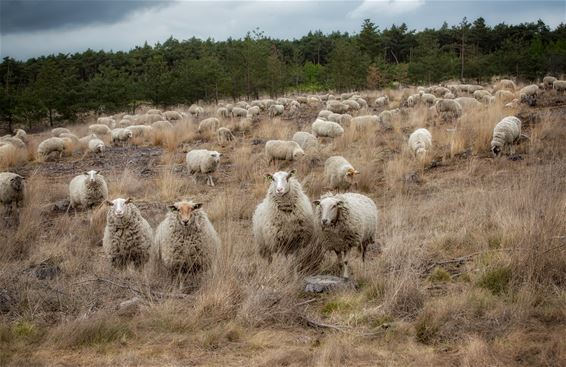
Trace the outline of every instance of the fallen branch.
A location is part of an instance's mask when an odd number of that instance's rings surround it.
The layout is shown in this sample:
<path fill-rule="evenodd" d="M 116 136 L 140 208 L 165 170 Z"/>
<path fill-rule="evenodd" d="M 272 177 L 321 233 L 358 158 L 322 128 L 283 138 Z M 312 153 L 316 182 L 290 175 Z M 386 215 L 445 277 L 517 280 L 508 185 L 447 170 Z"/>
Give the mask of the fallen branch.
<path fill-rule="evenodd" d="M 318 300 L 317 298 L 312 298 L 314 299 L 310 299 L 306 301 L 295 304 L 294 306 L 297 307 L 304 305 L 306 305 L 314 302 Z"/>
<path fill-rule="evenodd" d="M 451 259 L 439 261 L 435 261 L 430 264 L 427 268 L 424 273 L 428 273 L 434 269 L 436 267 L 440 265 L 443 265 L 455 263 L 463 263 L 469 261 L 475 257 L 483 253 L 484 252 L 477 252 L 469 255 L 467 255 Z"/>
<path fill-rule="evenodd" d="M 90 282 L 101 282 L 105 283 L 110 284 L 117 287 L 129 290 L 135 294 L 141 296 L 145 297 L 150 296 L 160 298 L 176 298 L 180 299 L 193 298 L 195 297 L 187 294 L 177 293 L 172 293 L 156 291 L 149 289 L 145 292 L 128 284 L 122 284 L 106 278 L 96 277 L 96 278 L 84 280 L 79 282 L 73 283 L 73 285 Z"/>
<path fill-rule="evenodd" d="M 314 320 L 305 316 L 300 316 L 300 318 L 306 322 L 308 326 L 319 328 L 325 328 L 330 329 L 349 334 L 355 336 L 366 337 L 379 335 L 385 333 L 386 327 L 381 330 L 365 333 L 367 332 L 357 332 L 353 330 L 348 330 L 352 328 L 351 327 L 329 324 Z"/>

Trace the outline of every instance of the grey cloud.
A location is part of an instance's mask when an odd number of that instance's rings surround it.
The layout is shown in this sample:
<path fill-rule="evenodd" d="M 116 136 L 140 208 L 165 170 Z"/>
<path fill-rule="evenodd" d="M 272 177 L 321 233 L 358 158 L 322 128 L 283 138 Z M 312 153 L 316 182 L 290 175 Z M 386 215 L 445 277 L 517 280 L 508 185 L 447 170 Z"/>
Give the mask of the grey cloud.
<path fill-rule="evenodd" d="M 30 32 L 56 29 L 66 27 L 77 27 L 94 24 L 112 24 L 120 21 L 133 12 L 137 10 L 149 8 L 167 6 L 172 1 L 106 0 L 0 0 L 0 33 L 5 34 Z"/>

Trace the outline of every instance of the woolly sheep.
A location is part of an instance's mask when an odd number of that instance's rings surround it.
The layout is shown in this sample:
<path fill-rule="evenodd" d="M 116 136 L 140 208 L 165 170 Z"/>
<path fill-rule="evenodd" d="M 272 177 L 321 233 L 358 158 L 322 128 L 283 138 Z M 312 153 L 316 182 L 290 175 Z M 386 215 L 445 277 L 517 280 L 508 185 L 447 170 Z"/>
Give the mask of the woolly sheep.
<path fill-rule="evenodd" d="M 237 107 L 242 108 L 248 110 L 246 109 L 250 108 L 250 106 L 247 102 L 243 101 L 240 101 L 236 103 L 235 107 Z"/>
<path fill-rule="evenodd" d="M 543 79 L 544 88 L 549 89 L 553 88 L 553 83 L 558 79 L 552 76 L 545 76 Z"/>
<path fill-rule="evenodd" d="M 202 114 L 204 113 L 204 109 L 201 107 L 197 105 L 194 104 L 190 106 L 188 112 L 190 112 L 188 113 L 197 117 Z"/>
<path fill-rule="evenodd" d="M 501 79 L 497 84 L 495 89 L 498 90 L 506 90 L 515 91 L 516 87 L 514 82 L 512 80 L 506 79 Z"/>
<path fill-rule="evenodd" d="M 307 104 L 308 100 L 306 96 L 297 96 L 296 100 L 300 103 L 305 104 Z"/>
<path fill-rule="evenodd" d="M 339 114 L 345 113 L 349 110 L 349 106 L 339 101 L 333 100 L 328 100 L 326 104 L 326 108 L 331 111 L 335 113 L 341 113 Z"/>
<path fill-rule="evenodd" d="M 71 133 L 63 133 L 58 136 L 61 138 L 66 138 L 72 141 L 74 143 L 72 144 L 80 145 L 80 143 L 79 139 L 75 134 Z"/>
<path fill-rule="evenodd" d="M 103 239 L 103 248 L 106 254 L 110 259 L 112 264 L 117 267 L 123 267 L 131 263 L 137 267 L 144 265 L 149 259 L 150 255 L 150 251 L 153 246 L 153 231 L 150 225 L 142 216 L 138 208 L 134 205 L 130 199 L 117 198 L 112 201 L 105 201 L 110 207 L 107 213 L 106 222 Z"/>
<path fill-rule="evenodd" d="M 219 107 L 216 112 L 216 116 L 222 118 L 227 118 L 229 117 L 229 113 L 228 109 L 224 107 Z"/>
<path fill-rule="evenodd" d="M 241 131 L 247 131 L 251 129 L 252 125 L 252 121 L 250 118 L 244 117 L 243 119 L 242 117 L 238 123 L 238 129 Z"/>
<path fill-rule="evenodd" d="M 27 133 L 22 129 L 18 129 L 17 128 L 16 133 L 13 137 L 21 140 L 25 143 L 29 142 L 28 141 Z"/>
<path fill-rule="evenodd" d="M 213 260 L 220 248 L 221 242 L 215 229 L 202 209 L 202 204 L 187 200 L 181 200 L 169 206 L 169 211 L 164 219 L 158 226 L 155 232 L 155 246 L 159 258 L 170 273 L 174 275 L 181 273 L 196 275 L 210 269 Z"/>
<path fill-rule="evenodd" d="M 349 126 L 352 120 L 352 116 L 349 114 L 340 114 L 332 113 L 328 116 L 327 120 L 330 121 L 335 122 L 341 125 L 342 126 Z"/>
<path fill-rule="evenodd" d="M 142 137 L 146 138 L 150 135 L 153 130 L 154 129 L 150 126 L 144 125 L 133 125 L 128 127 L 125 129 L 132 132 L 132 137 L 136 138 L 137 137 Z"/>
<path fill-rule="evenodd" d="M 159 114 L 142 114 L 144 115 L 139 115 L 134 119 L 134 123 L 140 125 L 146 125 L 151 124 L 155 122 L 163 120 L 163 117 Z"/>
<path fill-rule="evenodd" d="M 293 135 L 292 140 L 298 144 L 304 151 L 318 147 L 318 141 L 316 137 L 308 132 L 298 131 Z"/>
<path fill-rule="evenodd" d="M 99 138 L 95 135 L 97 134 L 90 134 L 83 137 L 79 138 L 79 143 L 82 148 L 87 148 L 88 146 L 89 141 L 93 139 L 95 139 Z"/>
<path fill-rule="evenodd" d="M 108 191 L 107 184 L 103 176 L 97 170 L 91 170 L 80 175 L 74 177 L 71 181 L 69 185 L 70 202 L 69 207 L 74 209 L 81 208 L 87 209 L 99 205 L 108 198 Z"/>
<path fill-rule="evenodd" d="M 55 137 L 52 137 L 45 140 L 40 143 L 37 149 L 38 157 L 42 160 L 46 160 L 53 153 L 59 153 L 59 158 L 61 158 L 65 149 L 65 144 L 63 139 Z"/>
<path fill-rule="evenodd" d="M 514 94 L 508 90 L 497 90 L 499 91 L 495 92 L 495 96 L 496 100 L 500 103 L 507 103 L 513 100 L 514 98 Z"/>
<path fill-rule="evenodd" d="M 333 114 L 333 112 L 329 110 L 322 110 L 318 112 L 318 117 L 322 119 L 328 119 L 329 116 Z"/>
<path fill-rule="evenodd" d="M 14 173 L 8 172 L 0 172 L 0 203 L 2 203 L 4 207 L 11 211 L 15 203 L 16 208 L 22 206 L 25 194 L 25 188 L 24 177 Z"/>
<path fill-rule="evenodd" d="M 109 117 L 99 117 L 97 120 L 97 124 L 105 125 L 111 127 L 109 128 L 114 128 L 115 124 L 115 120 L 113 118 Z"/>
<path fill-rule="evenodd" d="M 162 111 L 158 109 L 151 109 L 146 112 L 146 113 L 151 115 L 155 114 L 159 115 L 162 114 Z"/>
<path fill-rule="evenodd" d="M 377 116 L 378 120 L 382 127 L 383 128 L 387 130 L 391 128 L 391 125 L 393 121 L 394 114 L 392 111 L 388 110 L 384 110 Z"/>
<path fill-rule="evenodd" d="M 433 105 L 436 99 L 436 97 L 432 94 L 427 93 L 423 93 L 420 97 L 420 102 L 425 104 L 425 105 L 429 107 Z"/>
<path fill-rule="evenodd" d="M 247 112 L 246 116 L 249 117 L 254 117 L 259 116 L 261 110 L 260 109 L 258 106 L 253 106 L 248 109 Z"/>
<path fill-rule="evenodd" d="M 101 124 L 94 124 L 89 126 L 89 133 L 92 133 L 97 135 L 98 136 L 106 135 L 111 134 L 111 130 L 107 125 Z"/>
<path fill-rule="evenodd" d="M 365 129 L 369 127 L 377 125 L 379 122 L 379 117 L 375 115 L 365 115 L 363 116 L 359 116 L 355 117 L 351 120 L 352 126 L 359 130 L 361 129 Z"/>
<path fill-rule="evenodd" d="M 268 140 L 265 145 L 265 151 L 268 162 L 268 165 L 277 160 L 284 160 L 293 161 L 298 159 L 304 156 L 305 154 L 303 150 L 298 143 L 294 141 L 274 140 Z"/>
<path fill-rule="evenodd" d="M 106 147 L 103 141 L 95 137 L 95 138 L 90 139 L 87 144 L 89 153 L 90 152 L 101 156 L 104 156 L 104 154 Z"/>
<path fill-rule="evenodd" d="M 248 111 L 246 109 L 238 107 L 234 107 L 232 110 L 232 116 L 235 117 L 247 117 L 247 115 Z"/>
<path fill-rule="evenodd" d="M 207 175 L 207 184 L 211 186 L 215 186 L 211 174 L 215 172 L 220 162 L 220 158 L 222 154 L 216 151 L 211 151 L 203 149 L 193 150 L 188 152 L 186 156 L 186 161 L 189 173 L 192 174 L 196 174 L 198 173 Z"/>
<path fill-rule="evenodd" d="M 21 139 L 14 137 L 12 137 L 8 135 L 8 136 L 0 138 L 0 143 L 7 144 L 9 144 L 13 146 L 18 149 L 26 149 L 26 145 Z"/>
<path fill-rule="evenodd" d="M 271 262 L 274 254 L 292 255 L 311 245 L 314 229 L 313 211 L 310 201 L 303 191 L 302 186 L 295 177 L 296 170 L 291 170 L 290 172 L 280 171 L 273 174 L 266 174 L 265 178 L 271 182 L 265 198 L 256 208 L 252 220 L 252 227 L 255 244 L 261 256 Z"/>
<path fill-rule="evenodd" d="M 179 112 L 175 111 L 167 111 L 163 113 L 163 116 L 169 121 L 182 120 L 183 117 L 182 116 Z"/>
<path fill-rule="evenodd" d="M 234 136 L 229 128 L 224 127 L 220 127 L 217 131 L 217 137 L 219 145 L 223 146 L 229 142 L 234 140 Z"/>
<path fill-rule="evenodd" d="M 132 123 L 132 121 L 128 119 L 123 119 L 118 122 L 117 126 L 123 128 L 130 126 Z"/>
<path fill-rule="evenodd" d="M 410 149 L 414 155 L 421 158 L 425 156 L 430 149 L 432 145 L 432 135 L 427 129 L 423 128 L 419 128 L 412 133 L 409 138 L 408 143 Z"/>
<path fill-rule="evenodd" d="M 60 137 L 60 135 L 64 133 L 69 133 L 70 135 L 71 131 L 69 129 L 58 127 L 60 128 L 55 128 L 51 130 L 52 136 L 55 137 Z"/>
<path fill-rule="evenodd" d="M 366 100 L 360 97 L 358 97 L 354 99 L 359 105 L 361 109 L 367 108 L 368 106 L 368 104 Z"/>
<path fill-rule="evenodd" d="M 112 130 L 111 134 L 112 142 L 112 143 L 116 145 L 120 144 L 124 144 L 130 140 L 133 136 L 133 134 L 131 130 L 124 128 L 119 128 Z"/>
<path fill-rule="evenodd" d="M 220 124 L 219 118 L 211 117 L 206 119 L 205 119 L 200 122 L 198 128 L 198 132 L 203 132 L 207 130 L 210 131 L 215 131 L 219 128 Z"/>
<path fill-rule="evenodd" d="M 505 148 L 508 147 L 511 155 L 515 154 L 515 150 L 514 143 L 521 137 L 521 120 L 514 116 L 507 116 L 497 123 L 493 131 L 493 136 L 491 144 L 491 150 L 494 156 L 495 157 L 500 156 Z"/>
<path fill-rule="evenodd" d="M 282 115 L 284 111 L 284 106 L 275 104 L 276 105 L 271 105 L 269 108 L 269 115 L 270 117 L 274 117 L 280 115 Z"/>
<path fill-rule="evenodd" d="M 326 160 L 324 168 L 324 174 L 330 189 L 347 190 L 354 182 L 355 176 L 360 173 L 342 156 L 332 156 Z"/>
<path fill-rule="evenodd" d="M 553 87 L 557 92 L 564 93 L 566 90 L 566 80 L 555 80 L 553 83 Z"/>
<path fill-rule="evenodd" d="M 327 137 L 334 138 L 343 135 L 344 129 L 339 124 L 334 122 L 321 120 L 317 119 L 311 126 L 313 135 L 316 137 Z"/>
<path fill-rule="evenodd" d="M 474 109 L 482 107 L 482 105 L 479 101 L 472 97 L 459 97 L 454 100 L 463 108 L 461 109 L 465 110 Z"/>
<path fill-rule="evenodd" d="M 525 87 L 521 89 L 519 93 L 520 97 L 520 101 L 523 103 L 527 103 L 530 107 L 536 104 L 536 101 L 539 90 L 539 88 L 536 84 L 532 84 Z"/>
<path fill-rule="evenodd" d="M 479 101 L 482 101 L 483 97 L 486 96 L 490 96 L 491 94 L 489 91 L 485 90 L 478 90 L 474 92 L 473 95 L 474 98 Z"/>
<path fill-rule="evenodd" d="M 173 129 L 173 125 L 168 121 L 162 120 L 151 123 L 151 126 L 153 129 L 158 130 Z"/>
<path fill-rule="evenodd" d="M 361 107 L 359 103 L 358 104 L 355 100 L 349 99 L 348 100 L 344 100 L 342 103 L 348 106 L 350 111 L 351 110 L 356 111 L 360 110 Z"/>
<path fill-rule="evenodd" d="M 459 118 L 462 114 L 462 108 L 460 104 L 456 100 L 450 99 L 440 99 L 436 104 L 436 110 L 439 115 L 444 119 L 452 119 Z"/>
<path fill-rule="evenodd" d="M 320 200 L 315 200 L 315 220 L 317 236 L 326 250 L 335 252 L 344 278 L 349 278 L 348 263 L 348 255 L 353 246 L 358 248 L 364 262 L 367 247 L 375 242 L 377 236 L 378 212 L 375 202 L 367 196 L 355 193 L 333 194 L 329 193 L 322 196 Z"/>

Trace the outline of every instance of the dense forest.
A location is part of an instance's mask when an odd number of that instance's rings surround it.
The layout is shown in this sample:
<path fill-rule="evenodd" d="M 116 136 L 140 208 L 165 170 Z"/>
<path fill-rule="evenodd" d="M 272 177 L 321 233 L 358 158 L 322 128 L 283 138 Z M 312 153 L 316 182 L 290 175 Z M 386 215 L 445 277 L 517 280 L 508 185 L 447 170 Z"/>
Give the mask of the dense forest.
<path fill-rule="evenodd" d="M 0 66 L 1 87 L 0 94 L 0 120 L 10 131 L 15 122 L 25 124 L 31 130 L 35 124 L 46 122 L 51 125 L 58 120 L 72 120 L 89 110 L 107 114 L 123 109 L 134 113 L 138 103 L 145 102 L 164 107 L 181 103 L 189 104 L 199 100 L 216 101 L 220 98 L 257 98 L 261 93 L 276 96 L 293 91 L 313 92 L 331 89 L 337 91 L 385 87 L 394 82 L 427 84 L 449 79 L 484 81 L 495 75 L 535 80 L 547 73 L 560 74 L 566 69 L 566 24 L 561 24 L 553 30 L 541 21 L 516 25 L 499 24 L 490 28 L 481 17 L 470 23 L 465 17 L 459 24 L 450 27 L 446 23 L 439 29 L 410 30 L 406 24 L 394 25 L 382 30 L 368 19 L 364 20 L 359 34 L 310 32 L 300 39 L 282 40 L 269 38 L 258 29 L 249 32 L 245 38 L 222 41 L 191 39 L 181 41 L 171 38 L 161 44 L 138 46 L 127 52 L 85 51 L 80 53 L 51 55 L 20 61 L 6 56 Z"/>

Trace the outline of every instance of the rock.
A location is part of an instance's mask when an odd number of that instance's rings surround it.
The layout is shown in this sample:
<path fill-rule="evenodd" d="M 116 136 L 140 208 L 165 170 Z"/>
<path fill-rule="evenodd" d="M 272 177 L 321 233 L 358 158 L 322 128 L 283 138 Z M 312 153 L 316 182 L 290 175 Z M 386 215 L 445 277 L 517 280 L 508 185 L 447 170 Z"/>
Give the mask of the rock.
<path fill-rule="evenodd" d="M 339 289 L 356 289 L 356 283 L 350 279 L 335 276 L 327 275 L 317 275 L 305 278 L 305 287 L 304 291 L 308 293 L 318 293 L 327 292 Z"/>
<path fill-rule="evenodd" d="M 70 200 L 68 199 L 64 199 L 55 202 L 51 204 L 51 211 L 56 212 L 66 212 L 70 204 Z"/>
<path fill-rule="evenodd" d="M 405 175 L 405 176 L 404 180 L 406 185 L 417 185 L 421 183 L 421 180 L 417 172 L 413 171 L 410 172 Z"/>

